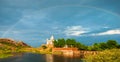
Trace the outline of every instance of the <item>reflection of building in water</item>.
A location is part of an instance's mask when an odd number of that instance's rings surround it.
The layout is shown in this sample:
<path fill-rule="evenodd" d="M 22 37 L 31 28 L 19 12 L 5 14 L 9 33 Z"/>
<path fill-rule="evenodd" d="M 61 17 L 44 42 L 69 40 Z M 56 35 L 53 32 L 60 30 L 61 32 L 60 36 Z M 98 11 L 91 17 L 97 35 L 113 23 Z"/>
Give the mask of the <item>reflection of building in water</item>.
<path fill-rule="evenodd" d="M 46 62 L 53 62 L 53 55 L 49 54 L 46 54 Z"/>
<path fill-rule="evenodd" d="M 47 41 L 46 46 L 51 48 L 54 47 L 54 42 L 53 44 L 54 40 L 54 36 L 52 34 L 51 38 L 46 40 Z"/>

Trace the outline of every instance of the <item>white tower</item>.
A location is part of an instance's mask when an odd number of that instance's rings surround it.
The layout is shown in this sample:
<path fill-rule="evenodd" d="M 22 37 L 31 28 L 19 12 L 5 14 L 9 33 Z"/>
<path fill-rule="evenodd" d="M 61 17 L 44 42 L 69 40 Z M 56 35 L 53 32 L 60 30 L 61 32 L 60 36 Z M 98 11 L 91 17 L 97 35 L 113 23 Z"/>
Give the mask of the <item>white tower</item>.
<path fill-rule="evenodd" d="M 53 47 L 54 45 L 53 41 L 54 43 L 54 37 L 53 34 L 50 38 L 50 39 L 45 40 L 48 42 L 46 43 L 47 47 Z"/>
<path fill-rule="evenodd" d="M 50 39 L 50 40 L 54 40 L 54 36 L 52 35 Z"/>

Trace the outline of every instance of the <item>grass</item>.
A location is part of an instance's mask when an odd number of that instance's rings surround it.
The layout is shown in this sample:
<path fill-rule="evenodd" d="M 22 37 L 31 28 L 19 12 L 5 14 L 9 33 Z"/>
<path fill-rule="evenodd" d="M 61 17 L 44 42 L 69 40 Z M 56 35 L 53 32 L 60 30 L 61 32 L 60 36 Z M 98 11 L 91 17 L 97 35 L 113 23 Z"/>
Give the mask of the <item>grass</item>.
<path fill-rule="evenodd" d="M 14 55 L 11 54 L 8 54 L 4 53 L 5 54 L 0 54 L 0 58 L 6 58 Z"/>
<path fill-rule="evenodd" d="M 0 58 L 6 58 L 10 56 L 14 56 L 9 52 L 11 51 L 6 51 L 0 50 Z"/>
<path fill-rule="evenodd" d="M 85 61 L 88 62 L 119 62 L 120 60 L 120 49 L 111 49 L 109 50 L 105 50 L 101 52 L 97 53 L 99 54 L 94 55 L 90 55 L 85 58 Z"/>

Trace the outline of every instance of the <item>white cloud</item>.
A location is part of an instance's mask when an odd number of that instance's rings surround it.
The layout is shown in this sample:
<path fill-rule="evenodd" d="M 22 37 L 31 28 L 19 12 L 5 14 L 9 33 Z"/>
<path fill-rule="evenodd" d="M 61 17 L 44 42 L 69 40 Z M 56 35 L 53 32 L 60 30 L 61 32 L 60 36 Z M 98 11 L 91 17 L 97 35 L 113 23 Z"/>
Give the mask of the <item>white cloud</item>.
<path fill-rule="evenodd" d="M 69 26 L 65 29 L 64 33 L 68 36 L 79 36 L 87 32 L 88 32 L 87 29 L 88 28 L 84 28 L 80 26 Z"/>
<path fill-rule="evenodd" d="M 111 35 L 120 34 L 120 29 L 117 29 L 113 30 L 109 30 L 105 32 L 97 33 L 96 34 L 92 34 L 92 36 L 96 36 L 105 35 Z"/>

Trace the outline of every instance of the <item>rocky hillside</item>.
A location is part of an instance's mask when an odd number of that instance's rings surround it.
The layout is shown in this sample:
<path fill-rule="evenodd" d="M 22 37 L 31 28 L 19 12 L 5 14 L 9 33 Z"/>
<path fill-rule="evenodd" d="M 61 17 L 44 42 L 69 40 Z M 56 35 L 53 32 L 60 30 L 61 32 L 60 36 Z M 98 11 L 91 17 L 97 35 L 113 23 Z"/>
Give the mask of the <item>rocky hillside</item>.
<path fill-rule="evenodd" d="M 6 50 L 10 49 L 9 50 L 13 49 L 11 50 L 20 48 L 31 47 L 25 43 L 21 41 L 18 41 L 18 42 L 12 39 L 6 38 L 0 38 L 0 51 L 2 49 L 3 50 L 8 49 Z"/>

